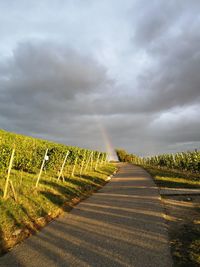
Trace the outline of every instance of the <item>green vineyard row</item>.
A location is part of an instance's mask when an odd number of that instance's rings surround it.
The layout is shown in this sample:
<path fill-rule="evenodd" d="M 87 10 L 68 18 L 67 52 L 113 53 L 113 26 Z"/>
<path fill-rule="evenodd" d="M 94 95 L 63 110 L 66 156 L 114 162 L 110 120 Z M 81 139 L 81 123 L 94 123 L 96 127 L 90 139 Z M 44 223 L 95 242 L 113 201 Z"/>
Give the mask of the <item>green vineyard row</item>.
<path fill-rule="evenodd" d="M 4 170 L 8 167 L 13 147 L 15 150 L 15 155 L 13 163 L 13 169 L 24 171 L 31 173 L 36 173 L 40 168 L 46 151 L 48 148 L 48 159 L 45 163 L 45 170 L 52 170 L 58 172 L 66 155 L 69 150 L 69 154 L 67 158 L 67 163 L 71 165 L 76 161 L 77 164 L 80 164 L 85 158 L 85 160 L 92 154 L 92 158 L 94 162 L 97 158 L 100 160 L 105 160 L 107 156 L 106 153 L 79 148 L 56 143 L 31 137 L 20 135 L 2 130 L 0 130 L 0 170 Z"/>
<path fill-rule="evenodd" d="M 199 173 L 200 171 L 200 151 L 197 150 L 193 151 L 185 152 L 170 154 L 164 154 L 155 156 L 147 157 L 140 157 L 136 155 L 127 153 L 125 150 L 117 149 L 116 152 L 119 160 L 124 162 L 128 162 L 140 165 L 146 165 L 160 167 L 165 167 L 170 169 L 174 169 L 187 171 Z"/>

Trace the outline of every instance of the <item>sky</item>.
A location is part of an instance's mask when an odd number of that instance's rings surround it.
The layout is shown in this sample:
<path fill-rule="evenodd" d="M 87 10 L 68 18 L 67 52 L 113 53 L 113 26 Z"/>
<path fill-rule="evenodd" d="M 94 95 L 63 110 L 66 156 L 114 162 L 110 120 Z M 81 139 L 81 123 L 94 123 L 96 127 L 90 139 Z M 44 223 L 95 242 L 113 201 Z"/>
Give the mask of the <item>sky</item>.
<path fill-rule="evenodd" d="M 33 136 L 71 145 L 103 151 L 107 149 L 120 148 L 141 156 L 145 156 L 191 150 L 200 148 L 200 8 L 200 0 L 154 0 L 150 1 L 142 0 L 54 0 L 50 1 L 44 0 L 37 1 L 29 0 L 0 0 L 0 128 L 10 131 Z"/>

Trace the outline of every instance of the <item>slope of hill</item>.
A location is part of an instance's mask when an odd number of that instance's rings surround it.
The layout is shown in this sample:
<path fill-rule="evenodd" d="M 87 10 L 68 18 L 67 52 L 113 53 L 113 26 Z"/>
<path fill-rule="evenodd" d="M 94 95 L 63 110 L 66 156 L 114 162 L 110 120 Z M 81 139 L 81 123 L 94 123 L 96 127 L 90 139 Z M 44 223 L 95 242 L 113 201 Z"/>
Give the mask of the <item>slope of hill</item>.
<path fill-rule="evenodd" d="M 7 132 L 0 129 L 0 232 L 0 252 L 4 253 L 15 244 L 45 225 L 48 221 L 57 216 L 64 210 L 68 210 L 75 204 L 92 193 L 94 191 L 102 187 L 106 182 L 107 177 L 114 172 L 115 167 L 106 161 L 106 153 L 62 145 L 47 141 Z M 11 155 L 14 151 L 10 175 L 8 178 L 8 168 L 10 163 Z M 8 179 L 9 181 L 6 196 L 5 193 L 5 186 Z M 38 186 L 35 185 L 38 180 L 39 174 L 41 175 L 39 181 Z"/>

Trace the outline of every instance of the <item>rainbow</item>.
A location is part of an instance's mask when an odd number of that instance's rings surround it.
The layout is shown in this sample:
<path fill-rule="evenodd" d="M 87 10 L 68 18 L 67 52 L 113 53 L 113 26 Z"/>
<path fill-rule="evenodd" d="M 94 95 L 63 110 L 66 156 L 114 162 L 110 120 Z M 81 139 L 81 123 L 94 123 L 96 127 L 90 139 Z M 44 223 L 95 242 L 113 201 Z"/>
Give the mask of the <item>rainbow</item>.
<path fill-rule="evenodd" d="M 99 116 L 95 116 L 95 119 L 102 136 L 102 138 L 104 142 L 107 154 L 108 154 L 108 160 L 112 160 L 116 161 L 118 160 L 117 156 L 115 152 L 115 150 L 110 139 L 110 137 L 106 129 L 103 125 L 103 124 L 100 119 Z"/>

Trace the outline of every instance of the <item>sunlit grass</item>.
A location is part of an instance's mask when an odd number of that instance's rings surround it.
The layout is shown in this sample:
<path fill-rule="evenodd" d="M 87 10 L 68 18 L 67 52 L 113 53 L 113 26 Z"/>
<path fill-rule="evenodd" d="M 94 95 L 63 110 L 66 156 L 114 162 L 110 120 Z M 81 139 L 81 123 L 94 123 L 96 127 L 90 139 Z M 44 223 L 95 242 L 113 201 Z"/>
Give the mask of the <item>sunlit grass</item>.
<path fill-rule="evenodd" d="M 159 169 L 155 167 L 145 167 L 146 170 L 153 176 L 156 183 L 159 187 L 179 188 L 200 188 L 200 175 L 190 173 L 178 172 L 171 170 Z"/>
<path fill-rule="evenodd" d="M 72 178 L 70 176 L 71 172 L 71 168 L 66 169 L 64 176 L 65 180 L 57 181 L 57 173 L 49 172 L 43 172 L 42 175 L 41 180 L 37 189 L 35 187 L 35 183 L 37 178 L 37 174 L 32 174 L 16 171 L 12 171 L 10 179 L 13 181 L 17 197 L 17 203 L 13 197 L 12 192 L 9 188 L 9 194 L 6 200 L 3 199 L 3 193 L 5 182 L 6 173 L 1 173 L 0 176 L 0 252 L 4 252 L 15 243 L 22 239 L 32 231 L 37 231 L 37 229 L 44 225 L 52 218 L 56 217 L 64 210 L 70 210 L 74 203 L 78 202 L 81 199 L 86 197 L 96 190 L 102 187 L 105 183 L 107 177 L 115 171 L 116 167 L 111 164 L 107 164 L 98 168 L 97 171 L 91 170 L 83 173 L 81 177 L 79 175 L 79 169 L 76 170 L 76 175 Z M 22 230 L 21 236 L 18 237 L 16 233 Z"/>

